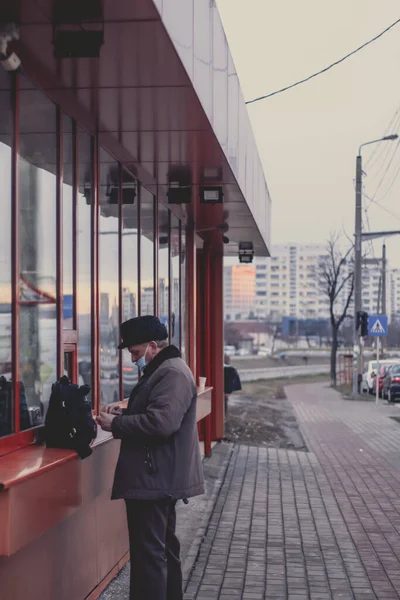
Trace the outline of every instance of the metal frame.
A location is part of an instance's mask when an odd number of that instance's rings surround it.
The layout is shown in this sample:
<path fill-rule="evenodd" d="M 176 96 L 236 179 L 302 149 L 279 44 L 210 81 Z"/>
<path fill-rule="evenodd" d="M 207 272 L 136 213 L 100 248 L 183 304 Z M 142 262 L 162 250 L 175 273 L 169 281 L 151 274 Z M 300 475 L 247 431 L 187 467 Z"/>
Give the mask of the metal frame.
<path fill-rule="evenodd" d="M 64 373 L 64 352 L 73 352 L 74 372 L 78 376 L 79 325 L 78 320 L 78 261 L 79 257 L 78 236 L 79 154 L 79 128 L 90 136 L 92 171 L 92 190 L 90 243 L 91 251 L 91 344 L 93 408 L 98 413 L 100 404 L 99 322 L 99 168 L 100 138 L 98 132 L 91 131 L 76 118 L 76 109 L 66 112 L 62 106 L 56 104 L 56 134 L 57 138 L 56 173 L 56 222 L 57 236 L 56 243 L 57 377 Z M 13 434 L 0 439 L 0 455 L 33 442 L 36 430 L 20 431 L 20 385 L 19 328 L 20 241 L 19 230 L 19 219 L 20 205 L 18 184 L 19 170 L 19 74 L 11 74 L 11 98 L 13 119 L 11 176 L 12 180 L 12 368 L 13 394 Z M 63 170 L 63 120 L 64 114 L 72 119 L 73 196 L 73 253 L 72 257 L 73 289 L 73 330 L 63 330 Z M 195 272 L 194 229 L 186 227 L 186 288 L 182 288 L 182 266 L 179 260 L 179 336 L 182 344 L 182 321 L 186 318 L 187 354 L 193 370 L 195 367 L 195 352 L 189 346 L 194 344 L 195 294 L 196 285 L 192 280 Z M 138 181 L 136 203 L 138 233 L 136 242 L 137 278 L 137 312 L 142 313 L 142 247 L 142 184 Z M 153 218 L 154 252 L 153 269 L 155 314 L 159 309 L 159 207 L 161 200 L 158 190 L 153 196 Z M 168 251 L 168 319 L 171 326 L 172 309 L 172 262 L 171 244 L 172 214 L 179 219 L 179 253 L 182 249 L 182 229 L 186 226 L 180 215 L 166 207 L 168 211 L 169 246 Z M 119 314 L 122 320 L 122 298 L 123 253 L 122 242 L 122 165 L 119 161 L 119 244 L 118 248 Z M 123 359 L 121 351 L 119 369 L 120 374 L 119 393 L 123 399 Z M 182 311 L 182 302 L 186 303 L 186 311 Z M 188 251 L 191 243 L 193 244 L 192 252 Z"/>
<path fill-rule="evenodd" d="M 13 426 L 14 434 L 20 433 L 20 380 L 19 357 L 19 332 L 20 326 L 19 293 L 20 258 L 19 249 L 20 245 L 19 226 L 20 200 L 19 195 L 19 122 L 20 102 L 19 85 L 20 83 L 18 74 L 12 74 L 11 79 L 12 84 L 11 96 L 13 119 L 12 165 L 12 258 L 12 360 L 13 404 L 14 408 L 13 413 Z"/>
<path fill-rule="evenodd" d="M 120 324 L 122 321 L 122 306 L 123 302 L 122 281 L 122 204 L 122 186 L 123 180 L 122 167 L 121 163 L 118 163 L 119 188 L 118 211 L 118 289 L 118 294 L 119 304 L 118 311 Z M 124 391 L 123 372 L 123 350 L 118 350 L 119 362 L 119 396 L 120 400 L 124 400 L 124 396 L 123 389 Z"/>
<path fill-rule="evenodd" d="M 63 263 L 63 171 L 63 122 L 62 124 L 63 115 L 59 106 L 56 106 L 56 208 L 56 316 L 57 322 L 56 326 L 57 330 L 57 378 L 59 378 L 64 374 L 63 325 L 63 271 L 62 267 Z"/>
<path fill-rule="evenodd" d="M 91 244 L 91 277 L 92 293 L 91 306 L 92 356 L 92 385 L 93 408 L 97 415 L 100 407 L 100 399 L 99 395 L 100 389 L 99 349 L 100 343 L 99 320 L 99 263 L 98 259 L 99 237 L 99 188 L 100 166 L 99 162 L 100 156 L 100 147 L 97 135 L 91 138 L 92 142 L 93 186 L 93 201 L 91 207 L 92 211 Z"/>

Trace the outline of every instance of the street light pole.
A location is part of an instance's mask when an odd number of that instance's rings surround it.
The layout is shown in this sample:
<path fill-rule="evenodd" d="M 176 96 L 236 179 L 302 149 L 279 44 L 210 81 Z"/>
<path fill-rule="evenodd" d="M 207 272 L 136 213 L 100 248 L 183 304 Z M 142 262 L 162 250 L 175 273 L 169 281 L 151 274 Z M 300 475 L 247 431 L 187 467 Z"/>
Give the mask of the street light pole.
<path fill-rule="evenodd" d="M 353 394 L 355 397 L 358 393 L 359 354 L 358 347 L 359 347 L 358 324 L 357 316 L 361 310 L 361 265 L 362 255 L 361 257 L 362 241 L 361 237 L 362 229 L 362 167 L 361 146 L 356 161 L 356 187 L 355 210 L 355 234 L 354 267 L 354 321 L 353 325 L 354 329 L 353 342 L 354 349 L 353 372 Z"/>
<path fill-rule="evenodd" d="M 362 308 L 362 294 L 361 281 L 362 275 L 361 271 L 362 265 L 362 173 L 362 160 L 361 151 L 364 146 L 385 141 L 392 141 L 398 138 L 398 134 L 392 134 L 360 145 L 356 161 L 356 184 L 355 207 L 355 241 L 354 264 L 354 315 L 353 338 L 353 350 L 354 354 L 353 367 L 353 395 L 355 398 L 358 394 L 358 377 L 360 370 L 360 339 L 358 333 L 359 324 L 357 321 L 357 316 L 360 312 Z"/>
<path fill-rule="evenodd" d="M 386 248 L 386 244 L 384 241 L 382 249 L 382 314 L 385 315 L 387 314 L 387 309 L 386 302 L 387 304 L 386 295 L 386 273 L 387 269 Z"/>

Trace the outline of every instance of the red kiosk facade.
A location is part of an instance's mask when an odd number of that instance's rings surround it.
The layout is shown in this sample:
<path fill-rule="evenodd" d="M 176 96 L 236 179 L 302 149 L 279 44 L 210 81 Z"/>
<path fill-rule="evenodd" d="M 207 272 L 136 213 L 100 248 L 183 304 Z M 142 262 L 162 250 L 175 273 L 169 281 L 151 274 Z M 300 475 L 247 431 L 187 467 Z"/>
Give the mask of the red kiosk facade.
<path fill-rule="evenodd" d="M 224 436 L 223 369 L 223 255 L 238 254 L 239 242 L 252 242 L 255 254 L 268 255 L 270 200 L 236 73 L 216 7 L 198 0 L 152 0 L 88 2 L 101 16 L 89 23 L 69 24 L 66 29 L 103 32 L 99 57 L 55 58 L 66 46 L 53 50 L 58 29 L 65 29 L 65 1 L 10 1 L 2 5 L 2 22 L 18 24 L 19 38 L 8 45 L 21 59 L 21 69 L 11 73 L 0 68 L 0 168 L 3 192 L 0 201 L 4 234 L 0 243 L 0 378 L 0 500 L 0 588 L 5 599 L 93 599 L 129 557 L 123 504 L 109 502 L 110 490 L 119 442 L 100 435 L 90 458 L 80 462 L 70 451 L 46 449 L 39 443 L 52 382 L 66 372 L 75 382 L 89 382 L 94 413 L 105 404 L 126 397 L 138 377 L 127 356 L 117 350 L 119 322 L 134 315 L 156 313 L 168 326 L 171 342 L 180 347 L 196 378 L 207 376 L 207 390 L 199 396 L 199 425 L 208 454 L 211 442 Z M 217 191 L 223 202 L 207 203 L 208 194 Z"/>

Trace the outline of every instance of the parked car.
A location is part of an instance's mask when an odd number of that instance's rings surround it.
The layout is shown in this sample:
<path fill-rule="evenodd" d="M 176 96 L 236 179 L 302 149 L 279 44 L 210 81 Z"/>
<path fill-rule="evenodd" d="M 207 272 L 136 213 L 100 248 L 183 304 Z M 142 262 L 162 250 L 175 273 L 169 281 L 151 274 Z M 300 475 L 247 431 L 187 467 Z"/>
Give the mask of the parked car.
<path fill-rule="evenodd" d="M 241 348 L 237 350 L 236 355 L 239 356 L 248 356 L 250 355 L 250 351 L 246 348 Z"/>
<path fill-rule="evenodd" d="M 369 361 L 365 366 L 362 382 L 362 392 L 368 392 L 372 394 L 373 385 L 373 381 L 375 373 L 377 366 L 377 361 Z"/>
<path fill-rule="evenodd" d="M 399 364 L 392 361 L 390 362 L 386 361 L 384 362 L 386 363 L 380 364 L 379 368 L 379 372 L 376 374 L 378 375 L 373 378 L 373 388 L 372 392 L 375 396 L 376 390 L 377 380 L 378 378 L 378 392 L 380 397 L 382 396 L 383 382 L 387 372 L 394 364 Z"/>
<path fill-rule="evenodd" d="M 368 392 L 372 394 L 374 389 L 373 382 L 375 375 L 377 364 L 376 360 L 366 363 L 363 375 L 362 384 L 361 383 L 362 388 L 361 391 Z M 384 359 L 380 361 L 380 366 L 387 365 L 391 365 L 396 362 L 400 362 L 393 359 Z"/>
<path fill-rule="evenodd" d="M 224 354 L 231 357 L 236 355 L 236 350 L 235 346 L 231 345 L 228 345 L 224 346 Z"/>
<path fill-rule="evenodd" d="M 391 366 L 387 371 L 383 381 L 382 392 L 382 397 L 390 402 L 395 402 L 396 398 L 400 397 L 400 364 L 397 363 Z"/>
<path fill-rule="evenodd" d="M 267 347 L 266 347 L 263 346 L 258 349 L 258 356 L 263 357 L 267 357 L 272 355 L 272 349 Z"/>

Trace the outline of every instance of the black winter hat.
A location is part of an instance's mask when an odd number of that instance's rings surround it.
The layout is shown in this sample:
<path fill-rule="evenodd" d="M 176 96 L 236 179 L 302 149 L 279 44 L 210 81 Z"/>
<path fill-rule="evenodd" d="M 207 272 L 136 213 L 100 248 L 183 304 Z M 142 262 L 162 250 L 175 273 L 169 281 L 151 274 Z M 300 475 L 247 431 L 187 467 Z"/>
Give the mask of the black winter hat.
<path fill-rule="evenodd" d="M 147 342 L 164 340 L 168 338 L 168 334 L 167 329 L 156 316 L 148 315 L 146 316 L 136 317 L 124 322 L 120 325 L 120 335 L 123 341 L 119 344 L 118 349 L 122 349 Z"/>

